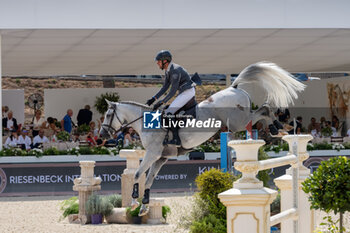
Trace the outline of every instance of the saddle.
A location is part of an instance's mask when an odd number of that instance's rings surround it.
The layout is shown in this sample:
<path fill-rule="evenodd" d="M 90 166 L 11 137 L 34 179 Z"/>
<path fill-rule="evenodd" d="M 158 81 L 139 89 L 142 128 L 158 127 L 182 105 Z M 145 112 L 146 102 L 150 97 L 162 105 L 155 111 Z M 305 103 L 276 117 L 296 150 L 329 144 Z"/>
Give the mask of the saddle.
<path fill-rule="evenodd" d="M 183 115 L 189 115 L 193 116 L 194 119 L 196 116 L 196 109 L 197 103 L 195 97 L 192 97 L 185 105 L 175 112 L 175 114 L 179 114 L 181 113 Z"/>

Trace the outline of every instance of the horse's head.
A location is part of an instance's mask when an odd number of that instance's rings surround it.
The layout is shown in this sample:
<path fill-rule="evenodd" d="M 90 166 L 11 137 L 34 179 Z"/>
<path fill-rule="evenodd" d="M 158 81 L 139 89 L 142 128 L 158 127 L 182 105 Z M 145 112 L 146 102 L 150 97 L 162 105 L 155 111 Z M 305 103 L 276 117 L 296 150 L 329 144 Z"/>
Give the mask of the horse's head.
<path fill-rule="evenodd" d="M 121 113 L 117 113 L 118 103 L 105 100 L 108 104 L 108 109 L 105 114 L 103 123 L 102 123 L 100 131 L 100 135 L 104 138 L 112 137 L 117 131 L 121 128 L 125 121 Z"/>

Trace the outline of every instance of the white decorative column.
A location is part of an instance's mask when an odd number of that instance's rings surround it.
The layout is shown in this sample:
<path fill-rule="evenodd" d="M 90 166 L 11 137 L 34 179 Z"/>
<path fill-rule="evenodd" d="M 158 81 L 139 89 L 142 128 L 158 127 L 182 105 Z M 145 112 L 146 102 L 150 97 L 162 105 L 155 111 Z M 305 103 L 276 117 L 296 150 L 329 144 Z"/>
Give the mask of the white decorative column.
<path fill-rule="evenodd" d="M 121 150 L 119 153 L 120 157 L 125 158 L 126 158 L 127 162 L 126 169 L 124 169 L 122 176 L 121 184 L 122 196 L 122 206 L 125 207 L 131 206 L 132 196 L 131 198 L 133 188 L 134 180 L 134 176 L 136 172 L 139 167 L 140 161 L 140 159 L 144 157 L 145 153 L 145 150 Z M 139 180 L 139 196 L 142 197 L 144 193 L 145 185 L 146 174 L 142 174 Z"/>
<path fill-rule="evenodd" d="M 81 175 L 80 177 L 75 179 L 74 182 L 73 190 L 79 192 L 79 213 L 78 217 L 80 221 L 80 223 L 85 224 L 90 222 L 90 219 L 86 212 L 86 210 L 85 206 L 87 201 L 89 197 L 92 193 L 94 191 L 101 190 L 101 185 L 100 187 L 101 181 L 102 181 L 100 177 L 94 177 L 94 173 L 95 161 L 81 161 L 79 162 L 81 169 Z"/>
<path fill-rule="evenodd" d="M 242 172 L 242 178 L 233 183 L 233 188 L 224 192 L 219 194 L 220 201 L 227 207 L 227 232 L 232 233 L 265 233 L 270 232 L 270 205 L 277 195 L 277 191 L 263 187 L 263 183 L 256 178 L 259 169 L 258 158 L 258 149 L 266 143 L 262 140 L 239 140 L 235 141 L 231 141 L 227 144 L 236 150 L 236 161 L 234 165 L 234 168 Z"/>
<path fill-rule="evenodd" d="M 166 205 L 165 204 L 165 200 L 162 198 L 151 198 L 149 204 L 149 210 L 147 223 L 150 224 L 159 224 L 163 223 L 162 210 L 162 206 Z"/>
<path fill-rule="evenodd" d="M 287 141 L 289 145 L 289 154 L 292 154 L 293 143 L 298 143 L 298 150 L 299 172 L 299 176 L 298 180 L 299 188 L 298 192 L 299 192 L 298 206 L 299 210 L 299 233 L 309 233 L 314 231 L 315 227 L 315 217 L 314 210 L 310 210 L 310 205 L 307 194 L 304 193 L 301 188 L 301 184 L 310 174 L 310 169 L 306 168 L 303 163 L 309 156 L 307 149 L 307 143 L 314 138 L 310 135 L 287 135 L 283 137 L 283 140 Z M 276 185 L 281 191 L 281 211 L 289 209 L 293 207 L 292 198 L 293 195 L 292 190 L 292 172 L 291 168 L 286 170 L 286 175 L 281 176 L 273 180 Z M 293 233 L 293 220 L 291 219 L 281 222 L 281 232 L 286 233 Z"/>

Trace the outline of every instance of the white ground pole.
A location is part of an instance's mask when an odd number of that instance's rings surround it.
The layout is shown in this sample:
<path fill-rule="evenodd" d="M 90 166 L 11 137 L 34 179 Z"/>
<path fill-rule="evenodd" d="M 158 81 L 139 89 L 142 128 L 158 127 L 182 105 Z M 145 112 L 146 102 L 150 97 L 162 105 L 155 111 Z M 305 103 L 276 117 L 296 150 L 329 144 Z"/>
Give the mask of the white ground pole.
<path fill-rule="evenodd" d="M 229 87 L 231 84 L 231 75 L 230 74 L 226 74 L 226 87 Z"/>
<path fill-rule="evenodd" d="M 1 33 L 0 36 L 0 107 L 2 110 L 2 68 L 1 70 L 2 66 L 2 61 L 1 59 L 2 55 L 1 48 L 2 44 L 1 39 Z M 0 127 L 0 150 L 2 150 L 3 145 L 2 140 L 3 142 L 2 137 L 2 127 Z"/>

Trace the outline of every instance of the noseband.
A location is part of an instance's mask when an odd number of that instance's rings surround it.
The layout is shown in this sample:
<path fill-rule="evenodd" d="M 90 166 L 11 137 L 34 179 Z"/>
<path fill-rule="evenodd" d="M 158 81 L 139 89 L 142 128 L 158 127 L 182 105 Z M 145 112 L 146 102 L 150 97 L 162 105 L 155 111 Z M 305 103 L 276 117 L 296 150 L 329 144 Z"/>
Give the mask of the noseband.
<path fill-rule="evenodd" d="M 102 124 L 102 128 L 106 130 L 110 136 L 119 132 L 123 130 L 131 124 L 144 117 L 142 116 L 128 123 L 123 125 L 122 121 L 120 119 L 117 114 L 116 107 L 110 107 L 112 108 L 108 108 L 113 110 L 113 114 L 109 123 L 110 124 Z M 118 129 L 115 129 L 112 125 L 115 116 L 121 125 L 122 126 Z M 110 132 L 111 130 L 112 132 L 112 133 Z"/>

